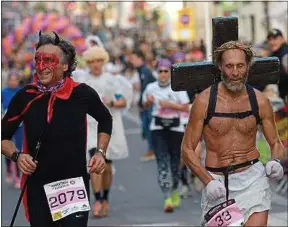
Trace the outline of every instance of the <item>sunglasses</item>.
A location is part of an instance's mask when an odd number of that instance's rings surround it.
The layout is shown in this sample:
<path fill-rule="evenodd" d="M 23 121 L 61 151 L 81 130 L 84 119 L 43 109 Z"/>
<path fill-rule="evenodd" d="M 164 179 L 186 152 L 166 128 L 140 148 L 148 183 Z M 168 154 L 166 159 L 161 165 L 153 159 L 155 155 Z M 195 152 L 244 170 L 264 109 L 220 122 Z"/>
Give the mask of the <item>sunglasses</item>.
<path fill-rule="evenodd" d="M 162 72 L 166 73 L 170 72 L 167 70 L 158 70 L 159 73 L 163 73 Z"/>

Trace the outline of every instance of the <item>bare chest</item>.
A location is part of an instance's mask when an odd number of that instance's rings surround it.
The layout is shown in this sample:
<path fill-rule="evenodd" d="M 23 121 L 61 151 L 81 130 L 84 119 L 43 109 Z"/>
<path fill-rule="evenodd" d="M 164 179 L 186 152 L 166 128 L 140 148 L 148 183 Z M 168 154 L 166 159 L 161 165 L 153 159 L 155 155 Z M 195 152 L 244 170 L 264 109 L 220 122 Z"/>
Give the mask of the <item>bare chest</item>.
<path fill-rule="evenodd" d="M 226 100 L 218 96 L 215 110 L 215 114 L 209 122 L 209 123 L 205 128 L 204 133 L 207 132 L 216 136 L 223 136 L 228 135 L 232 132 L 238 132 L 238 134 L 247 135 L 254 133 L 257 128 L 256 121 L 255 117 L 252 114 L 249 98 L 245 97 L 239 100 Z"/>

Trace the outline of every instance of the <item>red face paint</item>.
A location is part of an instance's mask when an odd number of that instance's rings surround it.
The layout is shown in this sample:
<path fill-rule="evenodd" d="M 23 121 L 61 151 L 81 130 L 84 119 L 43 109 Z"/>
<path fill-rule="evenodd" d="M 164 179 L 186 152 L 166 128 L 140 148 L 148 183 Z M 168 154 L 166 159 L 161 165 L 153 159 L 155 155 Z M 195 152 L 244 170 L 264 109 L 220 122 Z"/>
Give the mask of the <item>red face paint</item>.
<path fill-rule="evenodd" d="M 55 54 L 47 53 L 37 52 L 35 56 L 36 68 L 37 72 L 41 72 L 45 69 L 47 68 L 50 69 L 56 69 L 58 64 L 59 64 L 59 60 L 57 56 Z"/>
<path fill-rule="evenodd" d="M 35 56 L 36 68 L 36 70 L 38 74 L 42 72 L 43 70 L 47 69 L 52 72 L 53 76 L 53 80 L 55 80 L 55 76 L 56 76 L 55 70 L 56 70 L 59 63 L 59 58 L 54 54 L 53 53 L 49 53 L 37 52 Z"/>

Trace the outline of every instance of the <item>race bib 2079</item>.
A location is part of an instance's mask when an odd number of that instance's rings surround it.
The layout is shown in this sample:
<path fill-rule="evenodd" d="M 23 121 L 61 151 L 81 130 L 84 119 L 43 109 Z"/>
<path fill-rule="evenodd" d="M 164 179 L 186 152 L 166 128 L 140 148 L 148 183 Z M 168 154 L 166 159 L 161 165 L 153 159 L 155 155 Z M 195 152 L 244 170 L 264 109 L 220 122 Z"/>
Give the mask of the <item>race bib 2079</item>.
<path fill-rule="evenodd" d="M 84 182 L 82 177 L 78 177 L 76 178 L 72 178 L 64 180 L 54 182 L 44 185 L 44 188 L 52 217 L 53 221 L 56 221 L 65 217 L 73 213 L 81 211 L 89 211 L 90 209 L 87 192 L 85 187 Z"/>

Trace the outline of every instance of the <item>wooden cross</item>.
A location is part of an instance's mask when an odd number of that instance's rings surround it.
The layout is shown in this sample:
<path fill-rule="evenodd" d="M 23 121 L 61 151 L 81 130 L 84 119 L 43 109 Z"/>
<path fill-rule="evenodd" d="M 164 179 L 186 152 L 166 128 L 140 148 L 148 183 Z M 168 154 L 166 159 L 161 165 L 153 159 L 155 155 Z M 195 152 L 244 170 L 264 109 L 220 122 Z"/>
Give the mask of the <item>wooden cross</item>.
<path fill-rule="evenodd" d="M 190 91 L 199 92 L 207 88 L 217 81 L 221 80 L 220 77 L 220 71 L 216 67 L 213 62 L 198 62 L 194 63 L 180 63 L 172 65 L 171 86 L 174 91 Z M 280 63 L 278 57 L 265 57 L 261 58 L 254 58 L 253 63 L 250 69 L 248 77 L 248 83 L 251 85 L 258 85 L 277 84 L 279 80 L 280 74 L 279 76 Z M 230 41 L 238 40 L 238 17 L 217 17 L 212 19 L 213 35 L 212 45 L 213 47 L 213 52 L 224 43 Z"/>

